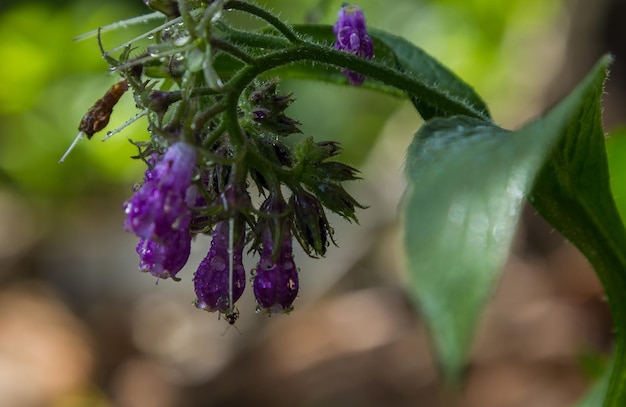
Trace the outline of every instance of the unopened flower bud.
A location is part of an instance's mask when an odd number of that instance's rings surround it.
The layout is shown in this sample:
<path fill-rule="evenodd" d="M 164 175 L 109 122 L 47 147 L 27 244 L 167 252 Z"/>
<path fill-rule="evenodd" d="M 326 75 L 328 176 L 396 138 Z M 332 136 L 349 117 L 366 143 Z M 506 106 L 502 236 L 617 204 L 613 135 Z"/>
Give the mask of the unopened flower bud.
<path fill-rule="evenodd" d="M 257 234 L 261 239 L 261 250 L 260 259 L 254 271 L 254 278 L 253 287 L 259 310 L 269 314 L 283 312 L 288 312 L 292 310 L 292 304 L 297 296 L 299 288 L 298 273 L 292 253 L 292 239 L 289 224 L 289 219 L 285 215 L 288 210 L 288 206 L 280 194 L 273 193 L 262 205 L 260 210 L 270 216 L 259 220 L 257 227 Z"/>
<path fill-rule="evenodd" d="M 159 243 L 141 238 L 136 248 L 140 258 L 139 270 L 143 272 L 148 272 L 157 277 L 164 279 L 170 277 L 177 281 L 176 275 L 183 267 L 186 263 L 190 254 L 191 240 L 191 236 L 188 231 L 184 230 L 173 234 L 170 240 L 166 243 Z"/>
<path fill-rule="evenodd" d="M 245 287 L 245 271 L 242 260 L 244 244 L 244 237 L 242 233 L 235 237 L 232 255 L 232 285 L 229 286 L 229 263 L 231 259 L 229 252 L 229 220 L 218 222 L 215 227 L 210 249 L 207 255 L 200 264 L 194 276 L 194 285 L 197 298 L 195 303 L 196 307 L 212 312 L 217 311 L 221 313 L 227 313 L 233 308 L 234 304 L 241 296 Z"/>
<path fill-rule="evenodd" d="M 174 92 L 167 92 L 155 90 L 151 90 L 148 96 L 148 108 L 153 111 L 161 115 L 164 115 L 171 104 L 181 99 L 180 93 Z"/>
<path fill-rule="evenodd" d="M 298 295 L 299 287 L 298 271 L 293 258 L 291 233 L 286 228 L 279 241 L 274 241 L 271 230 L 267 227 L 263 232 L 263 249 L 261 253 L 260 260 L 255 270 L 253 286 L 254 294 L 258 304 L 258 309 L 269 314 L 289 312 L 293 309 L 293 302 Z M 273 253 L 275 245 L 279 245 L 277 256 L 274 261 Z"/>
<path fill-rule="evenodd" d="M 363 12 L 358 6 L 352 5 L 345 5 L 340 10 L 338 14 L 338 19 L 333 28 L 334 33 L 336 37 L 335 48 L 339 50 L 354 54 L 365 59 L 372 59 L 374 54 L 373 42 L 367 32 L 366 20 Z M 347 77 L 350 83 L 355 86 L 361 85 L 365 81 L 365 76 L 349 70 L 342 71 Z"/>
<path fill-rule="evenodd" d="M 185 201 L 186 193 L 191 184 L 192 176 L 196 161 L 196 154 L 194 148 L 186 143 L 179 142 L 174 144 L 169 148 L 160 161 L 156 163 L 153 169 L 147 171 L 144 184 L 139 188 L 131 199 L 124 204 L 126 219 L 124 225 L 125 229 L 134 233 L 139 237 L 157 242 L 164 243 L 168 242 L 172 235 L 181 230 L 188 229 L 191 216 Z"/>
<path fill-rule="evenodd" d="M 292 119 L 285 115 L 285 110 L 294 100 L 290 94 L 276 94 L 278 81 L 274 80 L 265 83 L 250 94 L 249 100 L 252 105 L 252 120 L 257 123 L 270 132 L 279 136 L 286 136 L 297 133 L 301 133 L 298 127 L 300 124 L 297 120 Z"/>
<path fill-rule="evenodd" d="M 311 256 L 317 255 L 324 256 L 329 242 L 329 236 L 331 240 L 333 231 L 326 217 L 325 211 L 317 198 L 311 194 L 301 189 L 297 189 L 291 197 L 290 204 L 293 213 L 292 220 L 294 225 L 295 235 L 303 249 Z"/>

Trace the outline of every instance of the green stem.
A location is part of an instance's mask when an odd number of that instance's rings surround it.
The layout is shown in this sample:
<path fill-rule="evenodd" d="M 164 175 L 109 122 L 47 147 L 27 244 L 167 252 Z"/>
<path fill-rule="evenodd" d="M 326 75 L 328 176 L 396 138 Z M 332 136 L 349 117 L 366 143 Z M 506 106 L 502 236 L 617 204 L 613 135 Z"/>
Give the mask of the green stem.
<path fill-rule="evenodd" d="M 224 5 L 224 9 L 232 9 L 247 12 L 256 16 L 264 20 L 274 27 L 286 37 L 290 41 L 295 44 L 301 43 L 302 41 L 298 36 L 291 26 L 285 23 L 271 13 L 253 4 L 243 1 L 235 0 L 231 0 Z"/>
<path fill-rule="evenodd" d="M 221 103 L 217 104 L 211 106 L 195 118 L 191 127 L 191 130 L 195 132 L 200 130 L 208 120 L 214 117 L 218 114 L 226 110 L 227 106 Z"/>
<path fill-rule="evenodd" d="M 207 86 L 201 87 L 195 87 L 191 90 L 189 98 L 200 96 L 209 96 L 221 94 L 223 93 L 223 91 L 214 89 Z M 174 91 L 169 91 L 167 97 L 169 102 L 172 104 L 179 101 L 183 98 L 182 91 L 178 90 Z"/>
<path fill-rule="evenodd" d="M 223 38 L 233 43 L 255 48 L 270 49 L 276 50 L 288 48 L 292 46 L 290 42 L 280 37 L 266 34 L 262 34 L 255 32 L 241 31 L 228 26 L 221 21 L 218 20 L 215 25 L 221 32 Z"/>
<path fill-rule="evenodd" d="M 179 0 L 178 5 L 179 11 L 185 27 L 189 32 L 194 39 L 199 37 L 198 33 L 196 29 L 196 23 L 191 13 L 191 11 L 187 3 L 187 0 Z"/>
<path fill-rule="evenodd" d="M 202 143 L 202 147 L 205 149 L 210 149 L 215 142 L 225 133 L 227 127 L 224 121 L 222 121 L 214 131 L 210 134 L 208 136 Z"/>
<path fill-rule="evenodd" d="M 584 220 L 582 228 L 588 239 L 604 242 L 604 244 L 590 246 L 584 243 L 581 244 L 581 251 L 586 255 L 593 266 L 604 288 L 608 301 L 613 319 L 614 329 L 616 334 L 611 376 L 604 404 L 605 407 L 621 407 L 626 406 L 626 257 L 623 251 L 623 247 L 617 247 L 616 242 L 626 242 L 626 237 L 623 232 L 623 228 L 619 228 L 619 236 L 615 236 L 616 231 L 612 232 L 613 236 L 608 235 L 606 229 L 592 213 L 587 212 L 588 219 Z"/>
<path fill-rule="evenodd" d="M 213 48 L 221 50 L 230 54 L 249 65 L 255 65 L 257 62 L 255 58 L 250 55 L 234 45 L 220 38 L 212 37 L 210 40 L 210 44 Z"/>
<path fill-rule="evenodd" d="M 257 60 L 257 65 L 245 67 L 232 78 L 226 86 L 231 90 L 226 99 L 227 109 L 232 140 L 235 146 L 244 143 L 243 133 L 237 119 L 237 106 L 239 97 L 247 85 L 262 73 L 287 64 L 301 61 L 310 60 L 356 71 L 390 86 L 405 90 L 409 94 L 433 101 L 437 104 L 446 106 L 447 110 L 456 114 L 485 119 L 483 114 L 459 101 L 453 100 L 438 92 L 436 88 L 416 80 L 405 74 L 372 61 L 364 59 L 358 56 L 332 49 L 325 46 L 311 43 L 305 43 L 289 49 L 275 52 Z"/>
<path fill-rule="evenodd" d="M 606 222 L 598 218 L 596 211 L 588 207 L 577 198 L 572 198 L 565 204 L 549 206 L 548 220 L 555 228 L 563 233 L 587 258 L 593 267 L 604 288 L 613 319 L 614 329 L 616 333 L 611 375 L 607 393 L 605 397 L 604 407 L 622 407 L 626 405 L 626 259 L 621 242 L 626 242 L 626 235 L 623 228 L 606 228 Z M 546 208 L 539 212 L 546 218 Z M 550 218 L 550 212 L 560 214 Z M 612 211 L 617 217 L 617 209 L 613 207 Z M 602 244 L 589 243 L 591 242 L 602 242 Z M 566 220 L 557 221 L 561 217 Z"/>
<path fill-rule="evenodd" d="M 285 49 L 257 58 L 257 64 L 243 69 L 235 78 L 246 84 L 261 73 L 290 63 L 308 60 L 358 72 L 370 78 L 404 91 L 410 95 L 429 100 L 454 114 L 464 115 L 485 120 L 490 120 L 484 114 L 460 100 L 455 100 L 440 92 L 436 86 L 424 83 L 405 73 L 379 63 L 375 60 L 368 60 L 355 55 L 337 50 L 326 45 L 306 41 Z M 267 49 L 276 46 L 284 47 L 285 44 L 272 44 L 276 37 L 263 36 L 255 39 L 254 44 L 250 44 L 250 38 L 247 33 L 239 33 L 236 38 L 228 38 L 232 41 Z M 229 88 L 237 89 L 242 83 L 235 83 Z"/>

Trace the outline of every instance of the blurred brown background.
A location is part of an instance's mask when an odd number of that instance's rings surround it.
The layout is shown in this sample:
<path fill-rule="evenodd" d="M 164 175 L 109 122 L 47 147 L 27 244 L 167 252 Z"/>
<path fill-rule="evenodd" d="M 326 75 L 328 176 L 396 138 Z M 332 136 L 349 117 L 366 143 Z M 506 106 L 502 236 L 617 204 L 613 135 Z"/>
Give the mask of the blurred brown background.
<path fill-rule="evenodd" d="M 19 407 L 121 406 L 126 407 L 221 406 L 352 406 L 553 407 L 573 405 L 602 369 L 612 345 L 611 321 L 601 288 L 586 260 L 527 207 L 499 288 L 485 312 L 461 388 L 445 391 L 438 380 L 426 329 L 401 288 L 405 282 L 397 207 L 404 184 L 401 164 L 407 144 L 421 122 L 407 103 L 368 92 L 314 83 L 285 82 L 299 99 L 290 110 L 302 123 L 305 134 L 344 143 L 344 160 L 363 169 L 365 180 L 352 186 L 354 195 L 371 208 L 360 213 L 360 226 L 333 220 L 340 248 L 333 248 L 326 259 L 312 260 L 298 254 L 302 289 L 293 314 L 268 318 L 255 314 L 250 291 L 238 304 L 242 316 L 235 327 L 191 306 L 193 268 L 206 253 L 208 239 L 198 239 L 181 282 L 159 281 L 138 272 L 134 238 L 123 231 L 121 205 L 141 175 L 141 165 L 128 159 L 135 151 L 124 138 L 145 139 L 145 123 L 137 123 L 107 142 L 82 142 L 62 166 L 57 164 L 84 112 L 113 82 L 93 40 L 73 44 L 72 37 L 104 24 L 146 12 L 142 1 L 41 1 L 4 1 L 0 6 L 0 209 L 0 406 Z M 605 99 L 606 130 L 614 130 L 608 144 L 615 194 L 622 213 L 626 213 L 626 143 L 623 129 L 626 88 L 625 1 L 435 0 L 382 2 L 360 1 L 371 25 L 402 35 L 429 51 L 474 86 L 491 107 L 497 123 L 512 129 L 545 110 L 569 91 L 605 51 L 616 55 Z M 287 19 L 296 23 L 307 18 L 332 23 L 341 1 L 267 1 Z M 105 35 L 105 46 L 113 47 L 139 33 L 140 27 Z M 110 128 L 118 126 L 134 113 L 129 97 L 116 110 Z"/>

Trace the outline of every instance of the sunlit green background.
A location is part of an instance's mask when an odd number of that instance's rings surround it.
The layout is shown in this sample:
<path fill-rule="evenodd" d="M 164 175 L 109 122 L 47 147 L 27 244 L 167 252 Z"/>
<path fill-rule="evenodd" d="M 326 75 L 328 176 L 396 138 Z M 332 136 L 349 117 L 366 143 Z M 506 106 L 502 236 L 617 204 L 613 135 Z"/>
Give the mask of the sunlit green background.
<path fill-rule="evenodd" d="M 132 184 L 140 179 L 143 165 L 128 158 L 137 151 L 126 139 L 146 139 L 145 121 L 137 122 L 104 143 L 100 141 L 106 131 L 80 143 L 63 164 L 56 163 L 76 135 L 78 123 L 87 109 L 115 82 L 99 52 L 95 38 L 75 43 L 73 37 L 112 22 L 148 12 L 141 0 L 3 1 L 0 5 L 0 230 L 0 283 L 9 286 L 26 278 L 43 282 L 58 291 L 58 299 L 88 324 L 93 304 L 125 314 L 124 305 L 140 297 L 135 288 L 136 260 L 119 262 L 110 259 L 134 255 L 133 240 L 121 231 L 121 203 L 130 196 Z M 549 99 L 545 94 L 557 80 L 565 58 L 565 43 L 569 28 L 565 0 L 412 0 L 382 1 L 363 0 L 358 3 L 365 12 L 370 25 L 407 38 L 430 53 L 475 87 L 488 104 L 497 123 L 513 129 L 544 110 Z M 367 91 L 318 83 L 287 81 L 282 87 L 294 92 L 297 101 L 289 110 L 302 123 L 303 132 L 320 140 L 331 139 L 343 142 L 345 150 L 342 160 L 368 169 L 365 175 L 391 171 L 400 189 L 404 149 L 421 121 L 407 102 Z M 292 22 L 313 21 L 332 24 L 342 1 L 270 0 L 260 3 L 280 12 L 281 17 Z M 86 363 L 96 371 L 81 380 L 81 389 L 68 388 L 107 406 L 106 388 L 109 383 L 102 348 L 94 346 Z M 107 130 L 114 129 L 136 113 L 131 96 L 126 94 L 115 110 Z M 147 27 L 137 26 L 103 35 L 104 47 L 111 48 L 141 33 Z M 624 168 L 625 132 L 610 144 L 612 165 L 617 169 Z M 364 182 L 359 199 L 368 204 L 389 185 Z M 612 180 L 618 196 L 626 197 L 626 171 L 618 170 Z M 43 401 L 58 405 L 72 405 L 61 390 Z M 85 334 L 92 343 L 98 343 L 98 330 Z M 381 229 L 367 228 L 367 219 L 362 234 L 379 234 Z M 618 199 L 622 213 L 626 213 L 626 199 Z M 390 199 L 387 210 L 393 213 L 397 202 Z M 114 280 L 125 273 L 134 276 L 122 281 Z M 377 206 L 369 209 L 372 218 L 376 217 Z M 319 278 L 311 274 L 312 285 Z"/>

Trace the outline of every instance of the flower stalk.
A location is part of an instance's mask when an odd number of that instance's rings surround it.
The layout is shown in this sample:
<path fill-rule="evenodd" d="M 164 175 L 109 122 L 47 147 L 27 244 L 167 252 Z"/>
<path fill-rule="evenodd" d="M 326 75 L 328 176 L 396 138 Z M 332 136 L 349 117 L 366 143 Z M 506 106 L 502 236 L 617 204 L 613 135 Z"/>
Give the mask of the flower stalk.
<path fill-rule="evenodd" d="M 312 42 L 270 12 L 246 1 L 200 0 L 144 0 L 148 7 L 163 14 L 167 22 L 137 39 L 155 36 L 155 44 L 148 46 L 146 51 L 135 51 L 133 40 L 108 52 L 101 48 L 104 57 L 132 91 L 141 114 L 148 118 L 149 142 L 135 142 L 141 158 L 149 165 L 142 183 L 124 206 L 126 217 L 124 228 L 140 238 L 136 250 L 140 258 L 140 269 L 162 279 L 180 280 L 179 274 L 188 260 L 191 244 L 196 235 L 211 233 L 211 246 L 193 276 L 197 307 L 224 316 L 229 323 L 235 323 L 239 314 L 235 305 L 245 289 L 246 273 L 243 264 L 244 249 L 259 255 L 257 266 L 250 273 L 259 311 L 269 314 L 290 312 L 299 291 L 298 271 L 293 253 L 294 240 L 312 257 L 324 256 L 330 242 L 335 243 L 325 210 L 333 211 L 348 220 L 357 220 L 355 210 L 363 207 L 345 191 L 342 183 L 358 179 L 354 168 L 334 160 L 341 149 L 336 142 L 315 142 L 309 137 L 294 147 L 282 140 L 300 132 L 298 121 L 289 117 L 288 108 L 295 100 L 292 94 L 281 93 L 279 79 L 263 77 L 266 73 L 278 67 L 300 61 L 317 61 L 343 69 L 350 84 L 360 85 L 367 77 L 381 81 L 412 82 L 408 76 L 388 76 L 384 67 L 373 61 L 373 49 L 361 9 L 345 6 L 340 10 L 335 47 Z M 252 15 L 266 22 L 273 31 L 249 32 L 233 26 L 222 17 L 222 10 L 234 10 Z M 267 199 L 257 210 L 252 203 L 248 189 L 251 180 Z M 90 135 L 104 127 L 97 125 Z"/>

